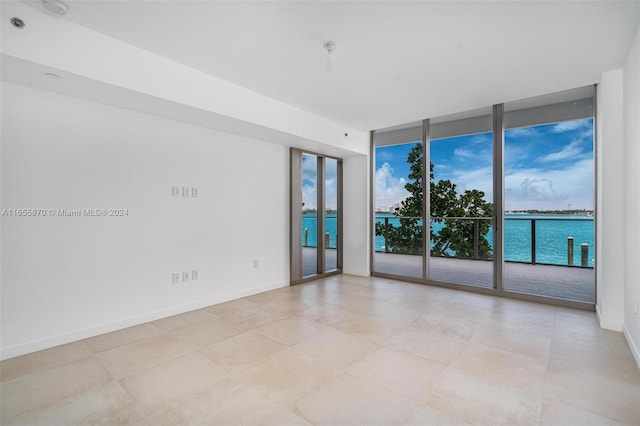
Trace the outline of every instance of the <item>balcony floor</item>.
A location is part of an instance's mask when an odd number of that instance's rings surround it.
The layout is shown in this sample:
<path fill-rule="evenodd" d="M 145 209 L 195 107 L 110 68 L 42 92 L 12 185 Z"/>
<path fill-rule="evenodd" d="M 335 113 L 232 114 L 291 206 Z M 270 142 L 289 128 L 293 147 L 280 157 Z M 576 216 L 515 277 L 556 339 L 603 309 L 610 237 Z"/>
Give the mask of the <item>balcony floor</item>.
<path fill-rule="evenodd" d="M 590 268 L 518 263 L 506 262 L 504 270 L 504 286 L 506 290 L 518 292 L 592 303 L 595 301 L 595 276 L 594 269 Z M 485 261 L 432 257 L 429 266 L 429 279 L 436 281 L 463 284 L 480 287 L 493 288 L 493 262 Z M 422 278 L 422 256 L 385 253 L 375 253 L 374 259 L 376 272 L 416 278 Z M 303 248 L 304 275 L 311 275 L 315 269 L 315 248 Z M 335 265 L 335 250 L 327 250 L 327 261 Z"/>

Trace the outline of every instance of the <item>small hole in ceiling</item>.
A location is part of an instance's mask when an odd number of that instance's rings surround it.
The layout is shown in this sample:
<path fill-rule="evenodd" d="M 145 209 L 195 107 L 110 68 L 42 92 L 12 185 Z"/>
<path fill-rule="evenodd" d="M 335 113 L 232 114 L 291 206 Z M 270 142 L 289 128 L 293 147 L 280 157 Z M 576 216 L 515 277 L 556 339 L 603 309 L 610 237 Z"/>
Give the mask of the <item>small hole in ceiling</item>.
<path fill-rule="evenodd" d="M 10 20 L 11 24 L 16 28 L 20 29 L 24 28 L 26 24 L 25 23 L 23 20 L 17 17 L 12 17 Z"/>

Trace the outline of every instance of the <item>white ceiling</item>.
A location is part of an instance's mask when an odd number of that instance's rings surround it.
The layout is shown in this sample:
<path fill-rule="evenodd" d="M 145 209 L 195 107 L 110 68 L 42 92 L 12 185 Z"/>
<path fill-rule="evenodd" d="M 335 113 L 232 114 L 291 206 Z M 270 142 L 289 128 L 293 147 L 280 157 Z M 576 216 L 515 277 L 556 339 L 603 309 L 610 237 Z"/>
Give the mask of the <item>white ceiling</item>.
<path fill-rule="evenodd" d="M 362 130 L 375 129 L 595 83 L 599 80 L 601 72 L 621 66 L 640 19 L 640 1 L 570 2 L 405 2 L 245 1 L 65 1 L 71 10 L 65 19 L 337 122 Z M 333 72 L 326 71 L 326 52 L 321 45 L 328 39 L 337 43 Z M 31 6 L 42 8 L 41 1 L 32 1 Z"/>

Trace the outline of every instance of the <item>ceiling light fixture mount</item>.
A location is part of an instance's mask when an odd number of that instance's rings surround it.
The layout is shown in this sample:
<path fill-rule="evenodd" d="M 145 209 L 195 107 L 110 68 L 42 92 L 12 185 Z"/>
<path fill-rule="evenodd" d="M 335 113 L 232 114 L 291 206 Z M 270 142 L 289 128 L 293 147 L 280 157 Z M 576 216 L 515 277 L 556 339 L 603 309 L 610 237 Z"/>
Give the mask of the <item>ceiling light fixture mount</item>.
<path fill-rule="evenodd" d="M 11 23 L 15 28 L 22 29 L 25 27 L 25 22 L 21 19 L 17 17 L 12 17 L 10 20 Z"/>
<path fill-rule="evenodd" d="M 45 8 L 52 13 L 59 16 L 64 16 L 68 14 L 69 9 L 66 4 L 59 0 L 42 0 Z"/>
<path fill-rule="evenodd" d="M 326 41 L 323 43 L 323 47 L 327 50 L 328 56 L 326 65 L 327 71 L 332 71 L 333 67 L 334 57 L 333 51 L 336 49 L 336 43 L 332 41 Z"/>

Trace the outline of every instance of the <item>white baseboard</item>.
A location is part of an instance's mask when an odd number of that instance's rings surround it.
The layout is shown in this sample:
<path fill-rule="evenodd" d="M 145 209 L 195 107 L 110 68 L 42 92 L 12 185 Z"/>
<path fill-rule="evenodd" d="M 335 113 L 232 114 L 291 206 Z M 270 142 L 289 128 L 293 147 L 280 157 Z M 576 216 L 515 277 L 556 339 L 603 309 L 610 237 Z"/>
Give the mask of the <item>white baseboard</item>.
<path fill-rule="evenodd" d="M 351 269 L 352 268 L 347 269 L 343 268 L 343 274 L 353 275 L 358 276 L 365 277 L 369 277 L 370 275 L 369 271 L 368 271 L 364 269 L 355 269 L 357 268 Z"/>
<path fill-rule="evenodd" d="M 596 305 L 596 314 L 601 328 L 614 331 L 623 332 L 623 323 L 621 322 L 611 321 L 605 318 L 603 318 L 602 314 L 598 305 Z"/>
<path fill-rule="evenodd" d="M 640 355 L 639 346 L 635 343 L 640 343 L 640 342 L 635 342 L 632 337 L 628 330 L 624 325 L 623 327 L 623 333 L 626 339 L 631 351 L 634 358 L 639 369 L 640 369 Z"/>
<path fill-rule="evenodd" d="M 42 339 L 32 341 L 9 347 L 0 349 L 0 360 L 3 360 L 69 343 L 152 321 L 210 306 L 248 296 L 288 286 L 289 283 L 277 282 L 217 296 L 213 298 L 172 307 L 131 317 L 117 321 L 81 329 Z"/>
<path fill-rule="evenodd" d="M 595 307 L 596 314 L 598 321 L 602 328 L 602 317 L 599 304 L 598 306 L 597 304 Z"/>

